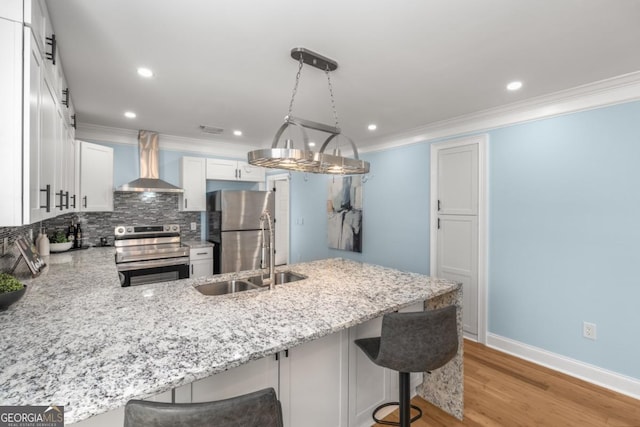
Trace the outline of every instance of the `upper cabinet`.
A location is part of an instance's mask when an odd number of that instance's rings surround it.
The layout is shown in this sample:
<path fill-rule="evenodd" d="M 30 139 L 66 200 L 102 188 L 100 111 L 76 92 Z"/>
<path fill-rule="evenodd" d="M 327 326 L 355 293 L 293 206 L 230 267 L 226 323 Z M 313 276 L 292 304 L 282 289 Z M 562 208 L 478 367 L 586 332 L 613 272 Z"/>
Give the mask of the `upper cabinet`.
<path fill-rule="evenodd" d="M 79 141 L 80 147 L 80 191 L 79 210 L 84 212 L 99 211 L 113 211 L 113 148 L 87 142 Z"/>
<path fill-rule="evenodd" d="M 265 179 L 265 168 L 253 166 L 243 161 L 219 159 L 207 159 L 206 166 L 206 179 L 215 180 L 231 180 L 236 181 L 263 182 Z"/>
<path fill-rule="evenodd" d="M 22 201 L 23 183 L 22 176 L 23 168 L 22 145 L 22 104 L 23 48 L 22 44 L 23 30 L 20 23 L 0 18 L 0 82 L 0 118 L 0 143 L 2 147 L 2 167 L 0 167 L 0 199 L 3 205 L 0 211 L 0 226 L 7 225 L 22 225 Z M 8 13 L 7 5 L 3 4 L 0 14 Z"/>
<path fill-rule="evenodd" d="M 5 19 L 14 21 L 21 22 L 23 14 L 23 0 L 2 0 L 0 3 L 0 19 Z"/>
<path fill-rule="evenodd" d="M 187 211 L 202 211 L 206 210 L 206 159 L 194 157 L 182 157 L 180 163 L 180 185 L 185 192 L 181 196 L 180 210 Z"/>
<path fill-rule="evenodd" d="M 75 133 L 75 117 L 70 92 L 66 86 L 62 65 L 59 58 L 59 51 L 44 0 L 5 0 L 0 6 L 0 51 L 3 57 L 0 63 L 0 91 L 3 95 L 0 104 L 0 134 L 3 145 L 3 167 L 0 172 L 3 185 L 0 189 L 0 197 L 4 203 L 0 216 L 0 226 L 16 226 L 35 222 L 75 210 L 77 206 L 77 172 Z"/>

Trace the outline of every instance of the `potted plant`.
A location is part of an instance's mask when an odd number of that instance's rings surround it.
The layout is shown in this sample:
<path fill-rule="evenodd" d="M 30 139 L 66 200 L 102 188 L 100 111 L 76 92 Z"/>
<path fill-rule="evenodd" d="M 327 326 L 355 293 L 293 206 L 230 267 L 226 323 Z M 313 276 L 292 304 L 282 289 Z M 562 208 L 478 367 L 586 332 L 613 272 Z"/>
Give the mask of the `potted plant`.
<path fill-rule="evenodd" d="M 19 300 L 23 296 L 26 291 L 26 285 L 24 285 L 13 276 L 5 273 L 0 273 L 0 310 L 6 309 L 12 304 Z"/>
<path fill-rule="evenodd" d="M 50 250 L 52 252 L 62 252 L 68 250 L 72 247 L 73 243 L 74 242 L 70 242 L 64 232 L 58 231 L 51 237 Z"/>

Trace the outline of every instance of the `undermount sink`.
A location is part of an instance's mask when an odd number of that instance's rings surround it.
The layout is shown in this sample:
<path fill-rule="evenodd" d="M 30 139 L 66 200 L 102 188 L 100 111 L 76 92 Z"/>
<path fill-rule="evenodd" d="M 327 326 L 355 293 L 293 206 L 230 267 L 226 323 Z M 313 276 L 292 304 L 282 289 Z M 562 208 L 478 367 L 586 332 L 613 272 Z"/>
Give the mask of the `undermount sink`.
<path fill-rule="evenodd" d="M 293 282 L 301 280 L 308 278 L 306 277 L 290 271 L 284 271 L 275 273 L 275 283 L 276 285 Z M 254 284 L 260 286 L 264 286 L 264 279 L 269 277 L 266 275 L 257 275 L 259 276 L 254 276 L 244 279 Z"/>
<path fill-rule="evenodd" d="M 211 282 L 196 286 L 194 288 L 204 295 L 212 296 L 229 294 L 251 290 L 262 289 L 266 289 L 269 287 L 263 282 L 269 275 L 256 275 L 248 278 Z M 289 271 L 275 273 L 275 285 L 293 282 L 305 279 L 308 277 Z"/>
<path fill-rule="evenodd" d="M 260 289 L 262 287 L 244 280 L 229 280 L 226 281 L 206 283 L 195 287 L 199 292 L 205 295 L 222 295 L 256 289 Z"/>

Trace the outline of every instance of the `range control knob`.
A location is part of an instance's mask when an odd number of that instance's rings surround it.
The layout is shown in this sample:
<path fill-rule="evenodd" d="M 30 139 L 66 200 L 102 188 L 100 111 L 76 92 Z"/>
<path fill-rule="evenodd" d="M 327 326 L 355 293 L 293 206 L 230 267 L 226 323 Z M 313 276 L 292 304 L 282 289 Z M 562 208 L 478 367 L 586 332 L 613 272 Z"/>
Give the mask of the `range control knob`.
<path fill-rule="evenodd" d="M 133 227 L 127 227 L 126 230 L 128 233 L 132 233 L 133 231 Z"/>
<path fill-rule="evenodd" d="M 170 226 L 168 225 L 164 225 L 163 229 L 165 230 L 163 231 L 170 231 Z"/>
<path fill-rule="evenodd" d="M 172 226 L 172 230 L 175 231 L 179 230 L 178 229 L 178 227 L 179 226 L 176 225 Z"/>
<path fill-rule="evenodd" d="M 116 234 L 124 234 L 125 230 L 124 227 L 117 227 L 116 232 Z"/>

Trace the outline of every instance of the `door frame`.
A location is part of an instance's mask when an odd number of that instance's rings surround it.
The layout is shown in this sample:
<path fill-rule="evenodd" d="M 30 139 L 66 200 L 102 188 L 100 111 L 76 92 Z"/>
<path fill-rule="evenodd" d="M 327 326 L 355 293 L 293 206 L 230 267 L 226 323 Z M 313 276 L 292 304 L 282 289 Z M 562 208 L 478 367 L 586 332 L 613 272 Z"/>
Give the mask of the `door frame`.
<path fill-rule="evenodd" d="M 486 345 L 487 330 L 488 292 L 488 268 L 487 264 L 488 246 L 488 184 L 487 180 L 488 166 L 488 133 L 446 141 L 432 143 L 430 147 L 430 274 L 436 271 L 437 261 L 437 199 L 438 177 L 438 154 L 440 150 L 461 146 L 477 144 L 478 148 L 478 255 L 477 261 L 478 271 L 478 323 L 478 330 L 477 341 Z"/>
<path fill-rule="evenodd" d="M 278 173 L 280 174 L 266 175 L 266 191 L 272 191 L 275 181 L 286 181 L 289 188 L 289 205 L 287 211 L 287 223 L 289 224 L 289 228 L 286 233 L 287 233 L 287 264 L 291 264 L 291 224 L 290 220 L 291 212 L 290 208 L 291 206 L 291 186 L 290 188 L 291 174 L 289 173 Z M 276 212 L 273 213 L 274 219 L 276 216 Z"/>

